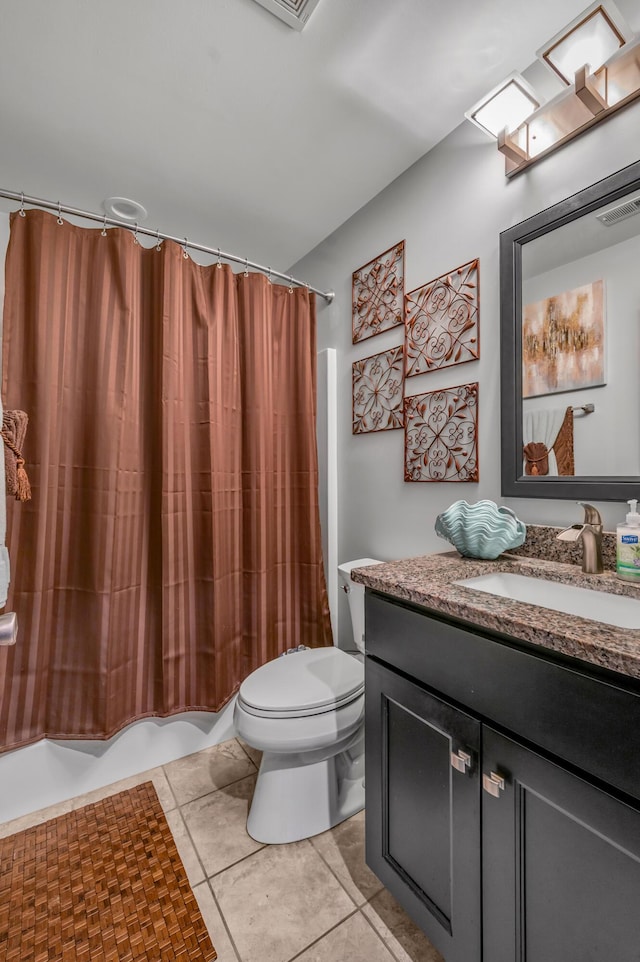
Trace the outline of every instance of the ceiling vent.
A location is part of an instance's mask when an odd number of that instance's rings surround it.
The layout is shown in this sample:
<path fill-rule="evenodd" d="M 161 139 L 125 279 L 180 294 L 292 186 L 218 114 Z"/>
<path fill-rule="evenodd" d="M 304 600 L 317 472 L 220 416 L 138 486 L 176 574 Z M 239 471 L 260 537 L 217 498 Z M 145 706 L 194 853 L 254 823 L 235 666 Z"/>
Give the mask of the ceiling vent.
<path fill-rule="evenodd" d="M 623 220 L 640 212 L 640 196 L 639 196 L 608 209 L 595 217 L 605 226 L 611 226 Z"/>
<path fill-rule="evenodd" d="M 303 29 L 320 0 L 254 0 L 289 26 L 299 31 Z"/>

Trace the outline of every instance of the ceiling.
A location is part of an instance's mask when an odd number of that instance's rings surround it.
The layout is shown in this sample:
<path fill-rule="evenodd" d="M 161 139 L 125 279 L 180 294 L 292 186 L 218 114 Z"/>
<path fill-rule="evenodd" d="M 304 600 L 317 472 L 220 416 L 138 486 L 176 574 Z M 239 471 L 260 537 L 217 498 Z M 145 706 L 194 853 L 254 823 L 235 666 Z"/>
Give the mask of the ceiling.
<path fill-rule="evenodd" d="M 535 50 L 583 9 L 583 0 L 321 0 L 303 31 L 294 31 L 252 0 L 0 0 L 0 187 L 99 211 L 104 197 L 119 195 L 136 199 L 148 209 L 147 225 L 286 270 L 459 124 L 466 109 L 514 69 L 522 70 L 534 60 Z M 617 0 L 632 27 L 637 0 Z"/>

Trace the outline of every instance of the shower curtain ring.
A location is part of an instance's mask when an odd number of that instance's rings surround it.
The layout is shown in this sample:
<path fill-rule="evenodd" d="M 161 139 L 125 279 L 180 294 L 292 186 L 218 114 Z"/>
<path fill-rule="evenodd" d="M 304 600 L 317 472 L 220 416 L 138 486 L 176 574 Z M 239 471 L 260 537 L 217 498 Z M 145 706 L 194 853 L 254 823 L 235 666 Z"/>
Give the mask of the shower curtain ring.
<path fill-rule="evenodd" d="M 61 204 L 59 200 L 58 203 L 58 213 L 57 224 L 62 226 L 63 222 L 63 221 L 61 213 Z"/>
<path fill-rule="evenodd" d="M 21 192 L 21 206 L 19 211 L 19 215 L 22 217 L 26 217 L 26 213 L 24 209 L 24 192 Z"/>
<path fill-rule="evenodd" d="M 268 280 L 271 284 L 272 278 L 272 269 L 270 265 L 268 268 L 268 272 L 267 277 L 268 275 Z"/>
<path fill-rule="evenodd" d="M 247 277 L 249 276 L 248 265 L 248 259 L 249 258 L 245 257 L 245 263 L 244 276 Z"/>
<path fill-rule="evenodd" d="M 289 294 L 293 294 L 294 290 L 293 285 L 293 279 L 291 275 L 289 277 L 289 286 L 288 290 Z"/>
<path fill-rule="evenodd" d="M 134 244 L 138 245 L 139 244 L 138 237 L 138 223 L 136 220 L 135 224 L 134 235 L 133 241 L 134 239 Z"/>
<path fill-rule="evenodd" d="M 189 256 L 187 250 L 188 243 L 188 239 L 189 238 L 185 237 L 183 248 L 183 255 L 184 259 L 188 259 Z"/>
<path fill-rule="evenodd" d="M 220 247 L 218 247 L 218 249 L 217 268 L 220 269 L 222 268 L 221 254 Z"/>
<path fill-rule="evenodd" d="M 107 216 L 105 213 L 103 227 L 101 231 L 101 236 L 106 237 L 107 235 L 106 225 L 107 221 Z"/>
<path fill-rule="evenodd" d="M 160 233 L 158 228 L 156 236 L 156 251 L 160 251 L 161 250 L 161 246 Z"/>

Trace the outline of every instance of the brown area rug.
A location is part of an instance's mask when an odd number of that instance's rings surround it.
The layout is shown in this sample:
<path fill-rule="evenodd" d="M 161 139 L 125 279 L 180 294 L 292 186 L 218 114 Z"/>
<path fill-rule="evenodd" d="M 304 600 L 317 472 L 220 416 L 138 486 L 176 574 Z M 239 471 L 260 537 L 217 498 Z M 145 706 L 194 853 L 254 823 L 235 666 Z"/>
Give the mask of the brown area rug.
<path fill-rule="evenodd" d="M 152 783 L 148 782 L 0 840 L 0 962 L 181 962 L 211 962 L 217 957 Z"/>

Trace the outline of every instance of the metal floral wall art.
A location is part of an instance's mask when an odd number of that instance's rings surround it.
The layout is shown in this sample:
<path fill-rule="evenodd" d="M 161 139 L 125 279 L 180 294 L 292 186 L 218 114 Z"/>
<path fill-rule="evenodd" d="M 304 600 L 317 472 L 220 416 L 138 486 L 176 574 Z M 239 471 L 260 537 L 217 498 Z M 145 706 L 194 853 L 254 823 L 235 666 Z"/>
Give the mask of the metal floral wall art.
<path fill-rule="evenodd" d="M 352 276 L 352 342 L 355 343 L 378 334 L 403 323 L 404 297 L 404 240 L 354 272 Z"/>
<path fill-rule="evenodd" d="M 479 478 L 477 429 L 478 421 L 478 382 L 412 396 L 405 398 L 405 481 L 430 481 L 478 482 Z"/>
<path fill-rule="evenodd" d="M 353 398 L 353 434 L 357 434 L 401 428 L 404 422 L 403 401 L 403 347 L 399 346 L 388 351 L 354 362 L 352 366 Z"/>
<path fill-rule="evenodd" d="M 406 376 L 412 376 L 477 359 L 479 355 L 479 260 L 476 259 L 408 293 L 405 300 Z"/>

